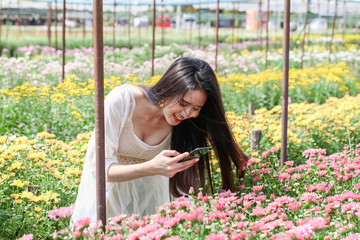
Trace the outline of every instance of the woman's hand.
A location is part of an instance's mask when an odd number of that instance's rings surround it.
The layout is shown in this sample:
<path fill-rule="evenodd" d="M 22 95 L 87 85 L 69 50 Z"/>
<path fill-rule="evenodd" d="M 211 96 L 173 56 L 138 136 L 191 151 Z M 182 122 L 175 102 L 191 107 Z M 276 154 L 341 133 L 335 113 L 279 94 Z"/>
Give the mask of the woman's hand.
<path fill-rule="evenodd" d="M 162 175 L 170 178 L 172 177 L 177 173 L 183 171 L 196 164 L 196 162 L 200 159 L 196 158 L 182 162 L 178 162 L 189 155 L 189 153 L 187 152 L 181 154 L 174 150 L 163 150 L 163 151 L 150 161 L 148 162 L 149 166 L 152 170 L 153 175 Z"/>

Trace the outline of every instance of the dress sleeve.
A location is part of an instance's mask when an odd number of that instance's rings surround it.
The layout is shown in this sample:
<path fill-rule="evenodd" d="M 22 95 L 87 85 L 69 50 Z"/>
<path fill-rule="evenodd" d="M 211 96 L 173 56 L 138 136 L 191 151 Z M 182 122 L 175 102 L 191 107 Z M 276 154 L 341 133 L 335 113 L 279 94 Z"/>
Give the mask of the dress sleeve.
<path fill-rule="evenodd" d="M 117 163 L 117 159 L 116 155 L 118 150 L 118 144 L 120 135 L 125 124 L 132 115 L 133 110 L 135 106 L 135 101 L 130 91 L 126 86 L 122 85 L 123 86 L 116 87 L 108 94 L 105 100 L 104 112 L 105 128 L 105 145 L 106 197 L 108 203 L 109 198 L 109 194 L 115 183 L 113 182 L 107 182 L 107 171 L 111 164 Z M 72 224 L 83 218 L 88 217 L 92 219 L 95 225 L 97 217 L 96 198 L 96 160 L 95 131 L 94 131 L 89 141 L 82 174 L 81 180 L 73 214 L 71 220 L 71 224 Z"/>
<path fill-rule="evenodd" d="M 133 109 L 134 105 L 134 101 L 128 89 L 124 86 L 120 86 L 115 88 L 109 93 L 105 99 L 104 108 L 105 141 L 105 170 L 106 182 L 108 169 L 112 163 L 118 163 L 116 155 L 118 150 L 119 138 L 123 128 L 125 124 L 128 120 L 132 114 Z M 88 146 L 88 150 L 86 158 L 91 162 L 90 166 L 91 171 L 95 173 L 96 164 L 95 143 L 95 131 L 94 131 L 91 138 Z"/>

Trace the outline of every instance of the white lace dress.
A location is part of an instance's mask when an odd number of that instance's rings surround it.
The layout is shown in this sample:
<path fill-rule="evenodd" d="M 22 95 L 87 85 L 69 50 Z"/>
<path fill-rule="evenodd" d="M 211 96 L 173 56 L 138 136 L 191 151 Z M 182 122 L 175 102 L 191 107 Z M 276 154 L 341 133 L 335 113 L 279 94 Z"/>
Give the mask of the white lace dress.
<path fill-rule="evenodd" d="M 107 96 L 105 100 L 105 168 L 106 174 L 110 165 L 114 163 L 119 163 L 123 165 L 140 163 L 152 159 L 161 151 L 170 147 L 171 135 L 170 133 L 159 145 L 153 146 L 148 145 L 140 140 L 136 135 L 133 129 L 132 116 L 135 106 L 135 99 L 127 84 L 125 84 L 113 89 Z M 124 214 L 131 215 L 135 213 L 141 216 L 149 215 L 155 213 L 156 207 L 161 205 L 170 200 L 169 187 L 169 180 L 167 177 L 156 175 L 123 182 L 106 182 L 106 217 L 108 218 Z M 94 131 L 89 142 L 84 164 L 83 171 L 73 214 L 71 220 L 71 225 L 83 218 L 90 217 L 94 223 L 97 218 L 96 189 L 96 176 L 95 133 Z"/>

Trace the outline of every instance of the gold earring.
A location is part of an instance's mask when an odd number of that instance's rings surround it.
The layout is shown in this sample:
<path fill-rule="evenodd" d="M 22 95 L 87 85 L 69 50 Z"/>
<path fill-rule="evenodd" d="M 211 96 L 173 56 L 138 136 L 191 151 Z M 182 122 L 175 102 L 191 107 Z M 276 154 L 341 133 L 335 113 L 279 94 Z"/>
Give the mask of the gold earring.
<path fill-rule="evenodd" d="M 192 118 L 197 118 L 199 116 L 199 112 L 197 115 Z"/>
<path fill-rule="evenodd" d="M 159 107 L 162 108 L 164 107 L 164 99 L 162 99 L 159 104 Z"/>

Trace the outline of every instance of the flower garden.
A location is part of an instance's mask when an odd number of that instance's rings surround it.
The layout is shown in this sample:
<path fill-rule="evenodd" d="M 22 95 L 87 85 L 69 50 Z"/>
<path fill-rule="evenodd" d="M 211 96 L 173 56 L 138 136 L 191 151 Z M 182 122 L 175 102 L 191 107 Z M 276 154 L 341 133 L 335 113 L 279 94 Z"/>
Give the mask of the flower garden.
<path fill-rule="evenodd" d="M 73 229 L 68 229 L 69 223 L 79 184 L 88 140 L 94 127 L 94 109 L 93 50 L 88 48 L 66 49 L 66 79 L 61 83 L 61 53 L 52 48 L 35 45 L 17 48 L 13 57 L 5 50 L 0 58 L 1 105 L 0 126 L 0 239 L 196 239 L 360 239 L 360 72 L 360 51 L 357 43 L 360 39 L 359 34 L 347 34 L 344 40 L 341 35 L 336 35 L 329 64 L 328 38 L 312 34 L 305 47 L 303 69 L 299 68 L 302 53 L 300 43 L 295 38 L 295 48 L 290 53 L 289 94 L 292 99 L 289 109 L 288 140 L 288 161 L 280 168 L 282 61 L 281 37 L 273 37 L 271 41 L 272 47 L 268 55 L 268 69 L 264 68 L 265 52 L 255 40 L 233 44 L 224 42 L 220 44 L 217 75 L 220 83 L 228 119 L 239 145 L 251 158 L 247 164 L 245 178 L 238 183 L 240 192 L 221 191 L 219 169 L 214 158 L 212 171 L 219 181 L 215 181 L 216 195 L 193 194 L 187 198 L 183 197 L 158 208 L 157 214 L 142 218 L 122 215 L 109 220 L 103 232 L 101 223 L 90 228 L 88 218 L 76 223 Z M 125 83 L 153 85 L 176 57 L 191 56 L 207 60 L 214 67 L 215 45 L 198 48 L 174 44 L 156 48 L 155 77 L 150 77 L 151 61 L 151 50 L 149 46 L 117 49 L 105 47 L 105 95 L 114 87 Z M 259 151 L 250 151 L 250 133 L 253 128 L 262 129 L 262 136 Z M 248 115 L 249 102 L 255 103 L 255 115 Z M 45 132 L 46 126 L 51 126 L 52 133 Z"/>

